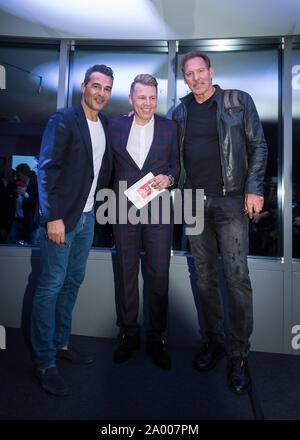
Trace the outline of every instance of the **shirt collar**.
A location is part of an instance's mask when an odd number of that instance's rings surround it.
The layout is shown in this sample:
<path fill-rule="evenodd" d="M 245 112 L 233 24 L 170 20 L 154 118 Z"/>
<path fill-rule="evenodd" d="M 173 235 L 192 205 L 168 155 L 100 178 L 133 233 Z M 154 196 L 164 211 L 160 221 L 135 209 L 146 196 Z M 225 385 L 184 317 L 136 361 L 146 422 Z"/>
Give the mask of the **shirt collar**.
<path fill-rule="evenodd" d="M 154 115 L 153 115 L 149 122 L 146 124 L 142 126 L 143 125 L 136 124 L 135 119 L 135 115 L 133 121 L 133 125 L 134 125 L 140 128 L 145 128 L 154 122 Z"/>
<path fill-rule="evenodd" d="M 211 106 L 213 102 L 217 102 L 218 99 L 220 94 L 221 94 L 222 90 L 217 84 L 213 84 L 213 85 L 215 88 L 216 89 L 215 92 L 210 99 L 211 99 L 211 103 L 210 101 L 209 106 Z M 180 100 L 183 104 L 188 105 L 195 99 L 193 93 L 191 92 L 184 96 L 185 97 L 180 98 Z"/>

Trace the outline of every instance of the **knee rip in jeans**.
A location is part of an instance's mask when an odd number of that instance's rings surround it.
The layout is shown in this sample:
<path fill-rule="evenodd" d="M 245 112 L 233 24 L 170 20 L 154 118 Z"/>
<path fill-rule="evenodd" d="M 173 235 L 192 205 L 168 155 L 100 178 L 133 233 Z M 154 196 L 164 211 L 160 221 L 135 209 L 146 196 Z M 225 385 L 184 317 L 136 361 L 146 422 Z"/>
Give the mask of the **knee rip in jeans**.
<path fill-rule="evenodd" d="M 247 280 L 248 280 L 248 270 L 244 270 L 241 266 L 236 266 L 233 271 L 229 274 L 226 274 L 225 276 L 227 281 L 231 283 L 232 284 L 238 284 Z"/>

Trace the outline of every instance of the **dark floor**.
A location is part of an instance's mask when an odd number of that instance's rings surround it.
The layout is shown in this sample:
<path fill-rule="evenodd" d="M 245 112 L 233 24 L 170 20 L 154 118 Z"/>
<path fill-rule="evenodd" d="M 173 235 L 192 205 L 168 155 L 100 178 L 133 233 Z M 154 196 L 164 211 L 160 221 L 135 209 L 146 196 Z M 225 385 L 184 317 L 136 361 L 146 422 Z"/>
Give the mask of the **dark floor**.
<path fill-rule="evenodd" d="M 9 328 L 7 332 L 6 350 L 0 350 L 0 418 L 16 420 L 187 420 L 253 420 L 262 416 L 254 410 L 261 406 L 265 420 L 300 420 L 300 356 L 274 354 L 258 352 L 250 352 L 249 361 L 254 384 L 254 404 L 249 395 L 237 396 L 228 390 L 226 382 L 226 359 L 222 360 L 213 371 L 200 373 L 193 369 L 193 358 L 196 350 L 192 347 L 168 347 L 173 361 L 172 371 L 162 371 L 149 360 L 143 348 L 138 352 L 125 364 L 117 365 L 112 362 L 112 355 L 116 344 L 115 340 L 72 335 L 72 343 L 82 350 L 93 354 L 95 361 L 91 366 L 74 366 L 58 360 L 58 367 L 71 389 L 71 395 L 60 399 L 50 395 L 41 390 L 33 376 L 31 360 L 20 329 Z"/>

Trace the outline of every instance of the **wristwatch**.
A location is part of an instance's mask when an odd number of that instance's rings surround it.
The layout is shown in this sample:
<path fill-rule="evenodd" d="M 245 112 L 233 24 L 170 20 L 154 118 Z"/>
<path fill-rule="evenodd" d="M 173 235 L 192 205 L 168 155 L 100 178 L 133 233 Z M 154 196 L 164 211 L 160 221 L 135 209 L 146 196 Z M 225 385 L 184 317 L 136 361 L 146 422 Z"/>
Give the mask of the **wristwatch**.
<path fill-rule="evenodd" d="M 168 176 L 169 180 L 170 184 L 169 182 L 169 187 L 173 186 L 174 185 L 174 181 L 175 181 L 173 176 L 170 174 Z"/>

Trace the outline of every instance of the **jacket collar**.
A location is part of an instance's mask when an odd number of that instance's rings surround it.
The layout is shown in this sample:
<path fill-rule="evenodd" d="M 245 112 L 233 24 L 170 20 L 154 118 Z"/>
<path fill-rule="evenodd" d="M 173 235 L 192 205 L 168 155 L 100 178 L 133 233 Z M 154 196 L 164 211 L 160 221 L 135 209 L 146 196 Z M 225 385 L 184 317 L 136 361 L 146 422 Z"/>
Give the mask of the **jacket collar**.
<path fill-rule="evenodd" d="M 85 115 L 84 110 L 80 102 L 79 104 L 78 104 L 74 106 L 74 110 L 76 114 L 79 118 L 87 119 Z M 98 115 L 101 122 L 104 122 L 105 120 L 105 118 L 99 111 Z"/>
<path fill-rule="evenodd" d="M 140 170 L 138 166 L 126 149 L 129 135 L 134 119 L 133 115 L 129 117 L 125 115 L 122 119 L 122 130 L 120 140 L 120 144 L 121 148 L 120 150 L 125 157 L 129 160 L 132 165 Z M 153 139 L 149 150 L 147 156 L 143 165 L 142 170 L 144 170 L 148 167 L 152 160 L 155 155 L 155 151 L 156 141 L 159 134 L 160 126 L 160 118 L 154 113 L 154 124 Z"/>
<path fill-rule="evenodd" d="M 217 102 L 222 94 L 223 93 L 223 89 L 220 88 L 218 84 L 214 85 L 214 86 L 216 90 L 213 96 L 212 97 L 212 102 Z M 190 93 L 180 99 L 181 102 L 186 105 L 189 105 L 192 100 L 193 100 L 194 96 L 192 92 L 190 92 Z"/>
<path fill-rule="evenodd" d="M 93 167 L 93 153 L 91 139 L 87 121 L 84 111 L 84 110 L 81 104 L 77 104 L 79 105 L 74 106 L 74 110 L 83 140 L 89 156 L 92 165 Z M 103 127 L 105 133 L 106 135 L 106 124 L 105 124 L 103 116 L 99 113 L 98 115 Z"/>

